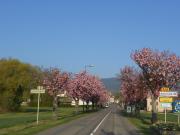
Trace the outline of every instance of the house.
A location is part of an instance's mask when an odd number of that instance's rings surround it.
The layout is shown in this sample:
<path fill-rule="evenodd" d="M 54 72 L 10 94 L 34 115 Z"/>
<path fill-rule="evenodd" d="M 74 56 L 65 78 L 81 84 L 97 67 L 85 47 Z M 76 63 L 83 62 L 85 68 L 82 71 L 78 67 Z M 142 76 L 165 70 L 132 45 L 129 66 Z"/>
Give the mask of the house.
<path fill-rule="evenodd" d="M 58 94 L 58 98 L 59 96 L 61 100 L 61 98 L 68 98 L 68 101 L 71 100 L 71 104 L 70 102 L 71 106 L 75 106 L 75 102 L 72 98 L 68 97 L 67 93 L 68 92 L 64 91 Z M 83 99 L 82 101 L 80 98 L 78 106 L 79 105 L 83 105 Z M 92 102 L 89 102 L 89 105 L 92 105 Z M 86 102 L 84 102 L 84 105 L 86 105 Z M 61 102 L 63 102 L 62 100 Z"/>
<path fill-rule="evenodd" d="M 115 101 L 114 96 L 110 96 L 109 102 L 112 103 L 116 102 Z"/>
<path fill-rule="evenodd" d="M 83 100 L 79 100 L 78 106 L 79 105 L 83 105 Z M 75 102 L 76 101 L 72 100 L 71 105 L 74 106 L 75 106 Z M 92 105 L 92 102 L 89 102 L 89 105 Z M 84 105 L 86 105 L 86 102 L 84 102 Z"/>
<path fill-rule="evenodd" d="M 147 111 L 150 111 L 148 112 L 152 111 L 152 100 L 151 96 L 148 96 L 146 100 L 147 100 Z M 156 101 L 156 107 L 158 108 L 156 108 L 158 112 L 164 112 L 164 108 L 162 107 L 160 102 L 159 101 L 159 96 Z M 172 111 L 172 106 L 168 108 L 167 107 L 167 111 Z"/>

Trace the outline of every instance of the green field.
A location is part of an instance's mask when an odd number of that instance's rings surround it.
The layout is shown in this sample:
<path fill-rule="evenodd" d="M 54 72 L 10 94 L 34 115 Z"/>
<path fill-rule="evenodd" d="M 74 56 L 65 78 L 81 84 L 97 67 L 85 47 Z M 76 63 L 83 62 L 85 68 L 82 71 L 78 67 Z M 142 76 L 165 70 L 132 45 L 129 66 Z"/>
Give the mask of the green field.
<path fill-rule="evenodd" d="M 149 112 L 144 112 L 140 114 L 142 115 L 141 116 L 140 118 L 132 117 L 128 117 L 128 118 L 130 121 L 132 123 L 138 128 L 146 135 L 152 135 L 153 133 L 154 132 L 150 130 L 151 122 L 151 113 Z M 177 115 L 172 113 L 168 113 L 167 116 L 167 123 L 177 123 L 178 117 Z M 164 113 L 160 113 L 159 112 L 158 117 L 159 122 L 163 123 L 165 118 Z"/>
<path fill-rule="evenodd" d="M 60 124 L 67 122 L 72 120 L 83 116 L 87 114 L 87 113 L 80 112 L 77 114 L 75 113 L 75 109 L 74 107 L 64 108 L 59 108 L 58 111 L 58 116 L 59 114 L 58 120 L 53 120 L 51 108 L 45 107 L 40 109 L 39 121 L 39 125 L 36 124 L 36 108 L 30 107 L 32 108 L 24 108 L 22 112 L 14 113 L 10 113 L 0 114 L 0 135 L 4 134 L 11 135 L 15 135 L 13 134 L 20 135 L 28 135 L 39 132 L 40 131 L 54 126 Z"/>

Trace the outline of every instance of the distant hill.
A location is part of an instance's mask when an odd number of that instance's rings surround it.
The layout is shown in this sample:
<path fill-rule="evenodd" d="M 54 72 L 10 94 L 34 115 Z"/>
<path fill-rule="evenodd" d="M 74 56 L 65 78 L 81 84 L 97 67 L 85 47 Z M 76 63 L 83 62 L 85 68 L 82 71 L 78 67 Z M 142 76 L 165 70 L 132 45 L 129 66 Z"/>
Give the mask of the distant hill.
<path fill-rule="evenodd" d="M 118 92 L 120 88 L 120 83 L 118 79 L 116 78 L 105 78 L 101 79 L 104 84 L 106 88 L 112 92 Z"/>

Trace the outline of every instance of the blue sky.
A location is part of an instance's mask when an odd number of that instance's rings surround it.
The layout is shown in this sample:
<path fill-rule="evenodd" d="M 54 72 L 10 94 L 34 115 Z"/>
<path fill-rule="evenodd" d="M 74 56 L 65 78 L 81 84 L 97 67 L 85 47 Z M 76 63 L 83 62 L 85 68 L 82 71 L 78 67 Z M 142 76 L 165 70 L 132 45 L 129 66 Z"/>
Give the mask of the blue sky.
<path fill-rule="evenodd" d="M 30 63 L 34 65 L 48 67 L 53 66 L 58 67 L 64 70 L 76 73 L 84 69 L 84 66 L 88 64 L 94 64 L 95 68 L 89 68 L 88 71 L 101 77 L 114 77 L 124 65 L 135 65 L 130 58 L 130 53 L 134 50 L 139 49 L 144 47 L 148 47 L 160 50 L 169 50 L 180 56 L 180 0 L 175 0 L 171 1 L 167 0 L 137 0 L 139 1 L 131 0 L 56 0 L 58 1 L 52 0 L 14 0 L 10 1 L 6 0 L 2 0 L 0 3 L 0 58 L 6 58 L 10 57 L 19 59 L 24 62 Z"/>

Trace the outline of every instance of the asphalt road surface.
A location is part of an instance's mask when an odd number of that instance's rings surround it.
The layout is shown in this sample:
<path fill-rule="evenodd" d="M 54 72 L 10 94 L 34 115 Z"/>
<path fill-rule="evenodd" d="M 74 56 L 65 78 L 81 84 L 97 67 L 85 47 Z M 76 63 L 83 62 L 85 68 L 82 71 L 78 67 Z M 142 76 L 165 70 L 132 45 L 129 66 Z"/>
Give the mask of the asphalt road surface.
<path fill-rule="evenodd" d="M 46 130 L 38 134 L 39 135 L 141 135 L 137 129 L 137 128 L 132 125 L 125 117 L 121 116 L 119 107 L 116 105 L 110 105 L 112 106 L 96 113 L 91 114 L 87 116 L 80 118 L 65 124 Z"/>

